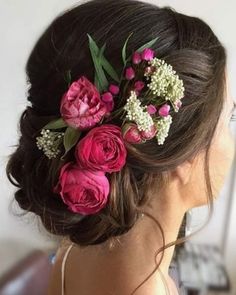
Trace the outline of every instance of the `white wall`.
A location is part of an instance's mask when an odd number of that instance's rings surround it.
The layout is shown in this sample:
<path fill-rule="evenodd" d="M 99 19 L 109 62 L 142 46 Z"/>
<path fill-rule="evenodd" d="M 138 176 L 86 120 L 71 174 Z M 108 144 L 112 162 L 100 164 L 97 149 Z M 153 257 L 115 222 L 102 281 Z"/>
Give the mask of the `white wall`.
<path fill-rule="evenodd" d="M 37 230 L 36 221 L 32 222 L 32 217 L 28 217 L 21 219 L 15 217 L 8 211 L 9 203 L 13 195 L 13 189 L 9 184 L 6 179 L 4 171 L 7 156 L 13 149 L 10 147 L 16 143 L 17 135 L 16 125 L 18 121 L 19 116 L 26 105 L 26 91 L 27 87 L 26 83 L 24 70 L 26 61 L 33 45 L 39 36 L 55 16 L 62 11 L 67 8 L 78 3 L 78 1 L 68 0 L 42 0 L 38 1 L 26 0 L 0 0 L 0 18 L 1 22 L 0 31 L 1 40 L 0 53 L 0 91 L 1 95 L 0 106 L 1 115 L 0 118 L 0 139 L 0 172 L 2 191 L 0 202 L 0 255 L 1 263 L 6 255 L 6 251 L 13 251 L 5 246 L 7 241 L 15 239 L 13 244 L 17 245 L 18 254 L 21 249 L 39 246 L 40 247 L 50 247 L 53 245 L 51 236 L 45 233 L 43 229 Z M 235 17 L 236 1 L 232 0 L 223 1 L 217 0 L 202 0 L 196 1 L 180 0 L 158 1 L 149 1 L 161 5 L 168 5 L 173 7 L 178 11 L 188 14 L 198 16 L 207 21 L 212 27 L 227 48 L 228 54 L 228 68 L 232 94 L 236 98 L 236 54 L 236 41 L 234 29 L 236 25 Z M 216 208 L 214 217 L 209 225 L 202 234 L 195 238 L 199 241 L 204 241 L 206 235 L 210 241 L 226 248 L 226 257 L 230 271 L 236 274 L 236 262 L 234 245 L 236 238 L 235 230 L 236 214 L 236 205 L 235 198 L 230 198 L 230 190 L 233 174 L 231 173 L 222 191 L 221 196 L 216 204 Z M 203 210 L 193 213 L 192 225 L 201 224 L 204 218 L 196 218 L 196 216 L 204 216 Z M 225 228 L 228 219 L 229 237 L 225 239 Z M 7 265 L 10 259 L 5 260 Z M 236 188 L 234 184 L 234 197 Z M 230 212 L 230 221 L 228 218 Z"/>

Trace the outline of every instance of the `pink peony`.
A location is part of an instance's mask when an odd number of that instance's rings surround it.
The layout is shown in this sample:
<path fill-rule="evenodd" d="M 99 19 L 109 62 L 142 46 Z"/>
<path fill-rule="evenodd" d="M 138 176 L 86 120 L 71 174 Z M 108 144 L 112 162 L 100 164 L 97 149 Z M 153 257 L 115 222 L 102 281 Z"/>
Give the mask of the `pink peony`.
<path fill-rule="evenodd" d="M 128 80 L 132 80 L 135 76 L 135 72 L 133 68 L 131 67 L 127 67 L 129 68 L 126 68 L 125 74 L 125 78 Z"/>
<path fill-rule="evenodd" d="M 124 142 L 122 137 L 121 128 L 115 125 L 111 124 L 105 124 L 94 128 L 89 131 L 86 136 L 81 139 L 78 143 L 76 147 L 75 154 L 76 159 L 79 166 L 91 170 L 96 170 L 110 173 L 113 172 L 120 171 L 125 164 L 126 160 L 127 153 Z"/>
<path fill-rule="evenodd" d="M 147 112 L 151 115 L 156 113 L 157 111 L 156 107 L 153 105 L 151 104 L 147 106 Z"/>
<path fill-rule="evenodd" d="M 61 102 L 60 109 L 61 115 L 64 120 L 69 126 L 83 130 L 88 129 L 96 125 L 102 118 L 106 114 L 107 110 L 105 103 L 101 100 L 100 95 L 96 87 L 83 75 L 81 78 L 71 84 L 68 91 L 63 95 Z"/>
<path fill-rule="evenodd" d="M 149 48 L 146 48 L 142 51 L 141 58 L 142 56 L 142 60 L 144 60 L 148 61 L 152 60 L 154 56 L 154 52 L 153 50 Z"/>
<path fill-rule="evenodd" d="M 139 64 L 141 61 L 142 60 L 141 57 L 140 53 L 136 52 L 134 52 L 132 56 L 132 60 L 133 64 Z"/>
<path fill-rule="evenodd" d="M 170 105 L 166 104 L 165 104 L 162 106 L 161 107 L 158 112 L 160 116 L 165 117 L 169 115 L 170 107 Z"/>
<path fill-rule="evenodd" d="M 126 123 L 122 129 L 123 133 L 124 140 L 130 143 L 137 144 L 142 142 L 142 139 L 140 131 L 138 129 L 136 124 L 134 123 Z"/>
<path fill-rule="evenodd" d="M 113 95 L 117 95 L 119 92 L 119 87 L 117 85 L 111 84 L 110 83 L 109 90 Z"/>
<path fill-rule="evenodd" d="M 94 214 L 101 210 L 106 204 L 108 200 L 108 196 L 110 188 L 109 182 L 107 178 L 103 172 L 93 172 L 86 170 L 82 170 L 76 165 L 71 162 L 68 162 L 61 168 L 60 173 L 59 181 L 54 188 L 54 193 L 59 193 L 64 203 L 68 205 L 68 207 L 72 212 L 79 213 L 83 215 Z"/>

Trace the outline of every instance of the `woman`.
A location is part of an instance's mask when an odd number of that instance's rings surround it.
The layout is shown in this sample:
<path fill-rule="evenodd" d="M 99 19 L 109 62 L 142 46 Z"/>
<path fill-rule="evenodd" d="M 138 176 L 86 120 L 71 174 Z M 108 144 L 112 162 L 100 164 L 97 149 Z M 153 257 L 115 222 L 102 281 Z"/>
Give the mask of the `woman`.
<path fill-rule="evenodd" d="M 168 273 L 179 229 L 185 213 L 191 208 L 213 202 L 221 188 L 234 156 L 234 145 L 229 126 L 234 104 L 228 89 L 225 49 L 208 25 L 198 18 L 183 15 L 168 7 L 162 8 L 144 2 L 125 0 L 94 0 L 77 6 L 56 18 L 39 39 L 28 60 L 26 70 L 30 85 L 28 99 L 33 106 L 27 108 L 20 119 L 21 135 L 18 148 L 10 158 L 7 168 L 8 177 L 12 182 L 17 181 L 19 188 L 14 197 L 24 210 L 33 212 L 41 217 L 43 223 L 49 231 L 64 238 L 58 250 L 50 282 L 48 294 L 84 295 L 125 294 L 178 294 L 177 288 Z M 162 95 L 168 87 L 154 97 L 159 104 L 150 103 L 145 110 L 136 105 L 132 113 L 126 100 L 130 83 L 133 83 L 133 101 L 143 93 L 146 79 L 136 81 L 137 65 L 146 63 L 145 72 L 151 69 L 158 79 L 162 77 L 157 67 L 149 68 L 146 62 L 154 60 L 154 55 L 172 66 L 175 72 L 166 70 L 165 82 L 179 87 L 173 95 L 180 95 L 176 104 L 170 105 L 171 99 Z M 60 132 L 67 130 L 67 135 L 60 133 L 65 149 L 51 150 L 47 143 L 47 132 L 40 137 L 40 132 L 45 125 L 58 117 L 63 118 L 57 126 Z M 123 73 L 123 83 L 114 85 L 115 75 L 107 68 L 103 60 L 96 64 L 96 46 L 100 47 L 106 43 L 104 56 L 118 73 Z M 95 110 L 100 112 L 93 115 L 88 128 L 88 116 L 83 122 L 81 114 L 91 110 L 89 94 L 100 100 Z M 156 122 L 147 133 L 137 127 L 140 122 L 134 115 L 138 108 L 147 121 Z M 111 74 L 109 91 L 104 92 L 101 76 L 105 73 L 97 71 L 97 67 Z M 157 122 L 167 122 L 165 118 L 172 118 L 161 140 L 160 135 L 162 126 Z M 117 110 L 123 108 L 131 115 L 125 120 Z M 125 62 L 124 52 L 132 57 L 129 66 Z M 48 134 L 56 145 L 55 133 Z M 95 204 L 89 204 L 97 192 Z M 146 44 L 141 52 L 136 50 Z M 97 183 L 92 188 L 91 180 Z M 91 85 L 93 79 L 97 88 Z M 95 173 L 90 174 L 96 165 Z M 162 81 L 156 86 L 161 88 Z M 98 73 L 94 79 L 94 71 Z"/>

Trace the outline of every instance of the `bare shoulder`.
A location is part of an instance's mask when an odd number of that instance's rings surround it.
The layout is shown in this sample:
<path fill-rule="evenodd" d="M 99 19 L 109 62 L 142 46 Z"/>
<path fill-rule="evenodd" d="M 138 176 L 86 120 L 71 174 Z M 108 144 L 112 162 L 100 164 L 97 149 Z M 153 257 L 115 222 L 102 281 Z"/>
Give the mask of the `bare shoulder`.
<path fill-rule="evenodd" d="M 63 239 L 60 243 L 60 244 L 57 250 L 55 258 L 55 261 L 53 265 L 49 280 L 49 284 L 48 288 L 47 295 L 56 295 L 61 294 L 61 269 L 63 258 L 65 254 L 66 251 L 71 243 L 69 240 L 65 239 Z"/>

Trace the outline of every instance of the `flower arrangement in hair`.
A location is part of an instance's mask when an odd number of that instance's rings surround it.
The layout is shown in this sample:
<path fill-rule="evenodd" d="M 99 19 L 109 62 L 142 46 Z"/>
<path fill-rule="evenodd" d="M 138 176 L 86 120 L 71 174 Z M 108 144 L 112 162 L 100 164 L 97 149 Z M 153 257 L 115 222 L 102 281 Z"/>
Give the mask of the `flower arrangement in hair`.
<path fill-rule="evenodd" d="M 71 84 L 71 71 L 67 72 L 68 89 L 61 98 L 60 107 L 61 117 L 49 123 L 41 129 L 41 136 L 37 137 L 37 145 L 49 159 L 55 158 L 61 153 L 60 146 L 63 141 L 64 155 L 59 159 L 64 160 L 67 153 L 74 147 L 74 161 L 67 162 L 61 167 L 59 179 L 53 191 L 58 194 L 71 211 L 83 215 L 95 214 L 105 207 L 109 199 L 110 185 L 106 174 L 120 171 L 125 165 L 127 156 L 126 143 L 135 144 L 141 144 L 156 137 L 157 144 L 162 145 L 167 137 L 172 121 L 171 111 L 177 112 L 182 104 L 181 100 L 184 95 L 184 89 L 183 82 L 170 65 L 163 60 L 156 57 L 152 47 L 158 38 L 152 40 L 133 52 L 130 57 L 126 57 L 126 49 L 128 41 L 133 33 L 131 33 L 126 40 L 122 49 L 123 70 L 119 76 L 113 67 L 104 56 L 106 42 L 100 49 L 88 33 L 90 53 L 95 67 L 94 84 L 83 75 Z M 115 117 L 121 118 L 122 122 L 121 126 L 109 123 Z M 63 132 L 57 130 L 66 128 Z M 107 80 L 108 75 L 111 81 Z"/>

